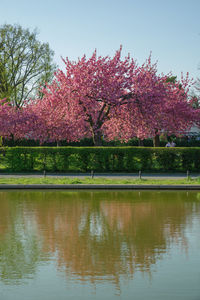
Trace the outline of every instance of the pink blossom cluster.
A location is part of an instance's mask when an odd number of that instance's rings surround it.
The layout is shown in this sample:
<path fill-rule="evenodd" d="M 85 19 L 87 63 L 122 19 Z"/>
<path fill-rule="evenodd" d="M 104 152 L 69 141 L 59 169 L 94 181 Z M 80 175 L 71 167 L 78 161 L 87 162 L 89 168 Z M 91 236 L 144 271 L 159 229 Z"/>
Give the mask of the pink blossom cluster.
<path fill-rule="evenodd" d="M 13 137 L 17 139 L 26 138 L 38 140 L 42 143 L 62 140 L 77 141 L 85 137 L 93 137 L 95 145 L 101 145 L 102 136 L 108 140 L 117 139 L 127 141 L 131 138 L 136 137 L 142 139 L 163 133 L 176 135 L 187 131 L 199 118 L 199 110 L 194 108 L 190 103 L 188 93 L 191 82 L 188 77 L 172 82 L 166 80 L 172 75 L 157 75 L 157 65 L 151 62 L 151 56 L 141 67 L 129 56 L 122 58 L 122 48 L 120 48 L 113 57 L 98 57 L 96 52 L 88 59 L 84 56 L 76 62 L 71 61 L 67 58 L 63 60 L 65 64 L 65 72 L 57 70 L 53 83 L 48 85 L 42 90 L 43 98 L 30 101 L 20 109 L 16 109 L 3 99 L 0 104 L 0 135 L 7 138 Z"/>

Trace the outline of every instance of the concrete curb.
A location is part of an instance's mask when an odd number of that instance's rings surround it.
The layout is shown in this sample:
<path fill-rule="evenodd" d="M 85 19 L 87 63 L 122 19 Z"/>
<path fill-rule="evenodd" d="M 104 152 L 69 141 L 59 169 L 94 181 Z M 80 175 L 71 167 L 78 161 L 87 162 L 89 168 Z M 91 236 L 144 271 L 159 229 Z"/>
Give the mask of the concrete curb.
<path fill-rule="evenodd" d="M 89 189 L 96 189 L 107 190 L 111 189 L 130 190 L 200 190 L 200 185 L 134 185 L 126 184 L 128 185 L 122 184 L 112 184 L 108 185 L 102 184 L 61 184 L 54 184 L 56 185 L 50 184 L 26 184 L 28 185 L 20 184 L 0 184 L 0 189 L 70 189 L 75 190 L 80 189 L 84 190 Z"/>

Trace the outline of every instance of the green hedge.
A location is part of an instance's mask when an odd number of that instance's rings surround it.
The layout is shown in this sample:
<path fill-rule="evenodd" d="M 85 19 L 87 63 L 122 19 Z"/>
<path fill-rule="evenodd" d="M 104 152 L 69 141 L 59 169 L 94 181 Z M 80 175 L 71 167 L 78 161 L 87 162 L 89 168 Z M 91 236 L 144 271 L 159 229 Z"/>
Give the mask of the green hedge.
<path fill-rule="evenodd" d="M 44 170 L 54 172 L 87 172 L 93 170 L 97 172 L 134 172 L 139 170 L 150 171 L 184 171 L 188 170 L 193 171 L 200 171 L 200 148 L 177 148 L 164 148 L 142 147 L 8 147 L 0 149 L 0 170 L 19 172 L 28 171 L 42 171 Z"/>
<path fill-rule="evenodd" d="M 4 139 L 3 141 L 3 145 L 7 147 L 37 147 L 41 146 L 39 141 L 32 140 L 28 139 L 17 140 L 11 139 Z M 177 147 L 200 147 L 200 141 L 195 139 L 197 138 L 192 136 L 189 140 L 187 137 L 180 137 L 170 136 L 172 137 L 167 137 L 169 141 L 173 140 L 176 144 Z M 92 138 L 85 138 L 81 140 L 74 142 L 67 142 L 66 140 L 60 141 L 59 142 L 59 146 L 66 147 L 89 147 L 94 146 Z M 109 141 L 103 140 L 103 146 L 108 147 L 125 147 L 129 146 L 134 147 L 139 146 L 139 140 L 136 138 L 132 138 L 134 139 L 130 139 L 127 143 L 125 143 L 115 140 Z M 141 142 L 143 142 L 143 146 L 148 147 L 153 147 L 153 140 L 149 138 L 150 139 L 145 139 Z M 58 143 L 54 142 L 49 143 L 45 142 L 42 146 L 51 147 L 56 147 Z M 167 140 L 166 138 L 161 137 L 160 140 L 160 147 L 165 147 Z"/>

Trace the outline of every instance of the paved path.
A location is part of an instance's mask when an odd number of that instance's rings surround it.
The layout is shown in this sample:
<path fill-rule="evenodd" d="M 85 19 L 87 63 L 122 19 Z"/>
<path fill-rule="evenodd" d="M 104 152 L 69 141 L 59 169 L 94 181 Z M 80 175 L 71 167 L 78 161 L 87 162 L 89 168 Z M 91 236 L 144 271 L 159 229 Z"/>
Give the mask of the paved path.
<path fill-rule="evenodd" d="M 102 184 L 66 184 L 19 184 L 0 184 L 0 190 L 3 189 L 77 189 L 113 189 L 138 190 L 136 189 L 145 190 L 151 190 L 149 189 L 158 190 L 200 190 L 200 185 L 155 185 L 157 184 L 151 185 L 146 185 L 144 184 L 140 185 L 122 184 L 117 185 L 115 184 L 108 185 Z M 176 179 L 187 178 L 187 173 L 142 173 L 141 176 L 142 178 L 157 179 Z M 134 174 L 126 173 L 95 173 L 93 177 L 99 178 L 106 177 L 112 179 L 116 178 L 120 179 L 124 178 L 139 178 L 139 173 L 132 173 Z M 45 177 L 52 178 L 59 178 L 63 177 L 70 178 L 81 178 L 93 176 L 91 173 L 81 173 L 77 174 L 73 173 L 47 173 Z M 17 174 L 7 174 L 3 173 L 5 174 L 0 174 L 0 178 L 10 178 L 29 177 L 33 177 L 37 178 L 44 177 L 44 174 L 40 173 L 36 174 L 34 173 L 26 174 L 28 173 L 21 174 L 23 173 Z M 191 178 L 200 177 L 200 173 L 193 173 L 189 174 Z"/>
<path fill-rule="evenodd" d="M 141 173 L 141 178 L 154 179 L 176 179 L 187 178 L 187 173 Z M 95 173 L 93 174 L 94 178 L 100 178 L 105 177 L 109 178 L 124 179 L 122 178 L 127 179 L 135 178 L 133 179 L 139 178 L 139 173 Z M 59 178 L 63 177 L 72 178 L 79 178 L 90 177 L 93 175 L 90 173 L 46 173 L 45 177 L 54 178 Z M 32 177 L 39 178 L 44 177 L 44 173 L 17 173 L 13 174 L 7 173 L 0 173 L 0 178 L 11 178 L 28 177 Z M 200 173 L 189 173 L 189 176 L 192 178 L 200 177 Z"/>

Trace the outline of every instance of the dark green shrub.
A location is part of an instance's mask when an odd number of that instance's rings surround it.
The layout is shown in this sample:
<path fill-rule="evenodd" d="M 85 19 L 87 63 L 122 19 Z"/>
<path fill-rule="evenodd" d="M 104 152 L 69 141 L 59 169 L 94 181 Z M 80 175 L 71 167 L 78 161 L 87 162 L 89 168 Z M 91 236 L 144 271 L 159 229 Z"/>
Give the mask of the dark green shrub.
<path fill-rule="evenodd" d="M 178 149 L 178 148 L 158 148 L 154 150 L 155 156 L 155 160 L 158 166 L 158 169 L 161 170 L 165 170 L 169 171 L 182 169 L 181 168 L 181 155 L 179 150 Z"/>
<path fill-rule="evenodd" d="M 19 172 L 43 171 L 44 170 L 54 172 L 89 172 L 93 170 L 96 172 L 135 172 L 139 170 L 148 171 L 184 171 L 188 170 L 193 171 L 198 171 L 200 168 L 200 148 L 177 148 L 168 148 L 138 147 L 132 147 L 127 147 L 7 147 L 0 150 L 1 169 Z"/>

